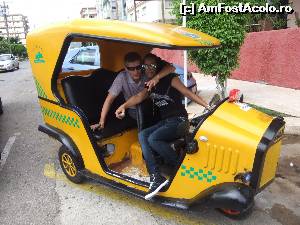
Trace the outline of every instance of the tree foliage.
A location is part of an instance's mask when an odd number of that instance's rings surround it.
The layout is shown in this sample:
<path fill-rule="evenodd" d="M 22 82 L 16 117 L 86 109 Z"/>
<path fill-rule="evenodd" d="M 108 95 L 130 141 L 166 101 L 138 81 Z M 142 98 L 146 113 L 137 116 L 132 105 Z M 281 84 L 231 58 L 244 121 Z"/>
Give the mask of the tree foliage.
<path fill-rule="evenodd" d="M 0 54 L 4 54 L 11 53 L 15 55 L 23 58 L 27 57 L 27 52 L 26 48 L 19 40 L 19 38 L 13 38 L 13 37 L 8 39 L 6 38 L 1 37 L 0 40 Z"/>
<path fill-rule="evenodd" d="M 244 41 L 247 29 L 247 25 L 251 24 L 254 20 L 263 19 L 266 15 L 256 14 L 241 14 L 217 13 L 211 14 L 198 12 L 193 16 L 187 16 L 187 27 L 196 29 L 217 38 L 221 41 L 221 47 L 213 49 L 202 49 L 193 51 L 189 51 L 189 57 L 204 73 L 217 77 L 217 80 L 221 86 L 223 98 L 224 96 L 225 82 L 233 70 L 238 67 L 238 60 L 240 48 Z M 240 3 L 249 3 L 252 5 L 266 5 L 266 0 L 227 0 L 225 5 L 230 6 L 237 5 Z M 187 0 L 185 4 L 195 3 L 196 6 L 200 6 L 201 2 L 208 6 L 215 6 L 225 1 L 215 0 Z M 174 0 L 173 3 L 174 8 L 173 12 L 176 16 L 179 24 L 182 24 L 182 17 L 179 13 L 180 11 L 179 7 L 182 0 Z"/>
<path fill-rule="evenodd" d="M 246 14 L 232 14 L 222 13 L 216 14 L 196 13 L 196 16 L 187 16 L 187 27 L 196 29 L 217 38 L 221 41 L 221 47 L 213 49 L 202 49 L 188 52 L 190 57 L 201 69 L 204 73 L 219 77 L 221 81 L 223 81 L 230 76 L 231 71 L 238 66 L 238 56 L 240 48 L 244 40 L 246 32 L 245 26 L 249 18 Z M 187 1 L 187 5 L 192 2 L 199 6 L 202 2 L 206 5 L 216 5 L 221 1 L 217 0 L 196 0 L 192 1 Z M 179 9 L 180 0 L 175 0 L 174 3 L 175 8 L 174 12 L 176 13 L 178 19 L 180 20 Z M 228 5 L 232 5 L 237 3 L 237 1 L 229 0 L 225 2 Z"/>

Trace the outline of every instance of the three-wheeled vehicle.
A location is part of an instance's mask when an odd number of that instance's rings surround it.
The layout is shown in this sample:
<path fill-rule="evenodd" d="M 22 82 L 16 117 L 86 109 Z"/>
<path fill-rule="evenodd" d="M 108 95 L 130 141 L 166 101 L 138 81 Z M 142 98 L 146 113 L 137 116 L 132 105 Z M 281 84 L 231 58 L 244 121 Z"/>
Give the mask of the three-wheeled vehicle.
<path fill-rule="evenodd" d="M 69 180 L 76 183 L 82 182 L 84 178 L 91 178 L 101 183 L 133 194 L 143 198 L 148 191 L 149 183 L 148 176 L 137 135 L 139 131 L 153 124 L 152 104 L 144 102 L 137 107 L 137 122 L 127 117 L 121 120 L 117 119 L 114 113 L 117 107 L 125 101 L 121 93 L 115 101 L 107 118 L 106 127 L 100 132 L 93 132 L 89 126 L 99 121 L 100 112 L 109 88 L 117 74 L 124 67 L 123 62 L 124 54 L 134 50 L 143 56 L 156 48 L 176 50 L 189 50 L 216 47 L 220 46 L 220 40 L 195 30 L 173 25 L 154 23 L 138 23 L 104 20 L 78 19 L 73 21 L 50 26 L 29 33 L 27 37 L 27 47 L 36 86 L 44 124 L 39 126 L 39 130 L 58 140 L 62 145 L 58 152 L 61 168 Z M 232 217 L 239 217 L 249 213 L 254 203 L 254 197 L 274 180 L 281 147 L 281 141 L 285 124 L 282 118 L 273 118 L 252 108 L 241 102 L 229 102 L 227 97 L 215 106 L 211 111 L 191 120 L 192 130 L 188 135 L 171 143 L 174 149 L 180 156 L 180 163 L 168 173 L 170 182 L 153 200 L 163 204 L 186 208 L 203 200 L 211 206 Z M 62 72 L 62 64 L 72 42 L 95 43 L 99 46 L 101 62 L 99 68 L 90 70 Z M 81 61 L 92 61 L 87 54 Z"/>

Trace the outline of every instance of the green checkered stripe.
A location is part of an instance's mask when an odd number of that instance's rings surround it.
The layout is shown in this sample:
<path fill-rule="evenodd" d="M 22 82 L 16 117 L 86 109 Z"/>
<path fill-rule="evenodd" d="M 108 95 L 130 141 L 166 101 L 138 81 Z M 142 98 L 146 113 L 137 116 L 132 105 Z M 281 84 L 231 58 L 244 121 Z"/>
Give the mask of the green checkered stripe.
<path fill-rule="evenodd" d="M 38 82 L 36 78 L 34 78 L 35 84 L 37 89 L 38 95 L 39 96 L 45 98 L 47 98 L 47 96 L 44 91 L 42 87 L 39 82 Z"/>
<path fill-rule="evenodd" d="M 61 123 L 63 123 L 76 128 L 80 128 L 78 119 L 75 120 L 74 118 L 60 113 L 54 111 L 46 108 L 44 107 L 42 107 L 42 114 L 56 120 L 57 121 Z"/>
<path fill-rule="evenodd" d="M 207 172 L 202 169 L 198 169 L 197 171 L 194 167 L 187 168 L 185 165 L 182 165 L 181 168 L 181 176 L 183 176 L 187 177 L 191 179 L 195 179 L 201 181 L 205 181 L 209 183 L 210 183 L 216 180 L 218 178 L 214 175 L 213 175 L 212 171 L 207 171 Z"/>

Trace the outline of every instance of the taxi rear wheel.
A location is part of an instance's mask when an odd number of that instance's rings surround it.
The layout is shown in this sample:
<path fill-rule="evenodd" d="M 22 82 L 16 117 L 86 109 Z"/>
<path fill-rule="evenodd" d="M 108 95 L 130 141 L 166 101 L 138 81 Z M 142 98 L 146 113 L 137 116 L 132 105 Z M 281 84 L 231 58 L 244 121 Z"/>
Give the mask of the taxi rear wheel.
<path fill-rule="evenodd" d="M 59 156 L 59 160 L 62 170 L 69 180 L 75 183 L 82 183 L 84 179 L 84 178 L 79 172 L 79 170 L 83 168 L 82 163 L 78 160 L 76 158 L 65 146 L 61 146 L 61 147 L 58 154 Z"/>
<path fill-rule="evenodd" d="M 235 210 L 222 208 L 217 209 L 226 216 L 232 219 L 240 220 L 243 219 L 247 218 L 252 212 L 253 210 L 253 205 L 248 208 L 242 211 Z"/>

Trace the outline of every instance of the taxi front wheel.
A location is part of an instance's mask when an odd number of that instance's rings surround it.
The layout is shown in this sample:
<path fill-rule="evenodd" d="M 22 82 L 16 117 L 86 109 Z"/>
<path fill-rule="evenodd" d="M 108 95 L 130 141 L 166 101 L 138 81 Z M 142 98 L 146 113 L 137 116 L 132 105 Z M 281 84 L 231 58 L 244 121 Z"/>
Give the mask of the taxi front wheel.
<path fill-rule="evenodd" d="M 59 155 L 59 161 L 62 169 L 65 174 L 69 180 L 75 183 L 82 183 L 84 179 L 84 178 L 79 172 L 80 169 L 82 169 L 82 165 L 79 160 L 78 161 L 71 152 L 70 152 L 64 145 L 60 147 L 58 155 Z"/>

